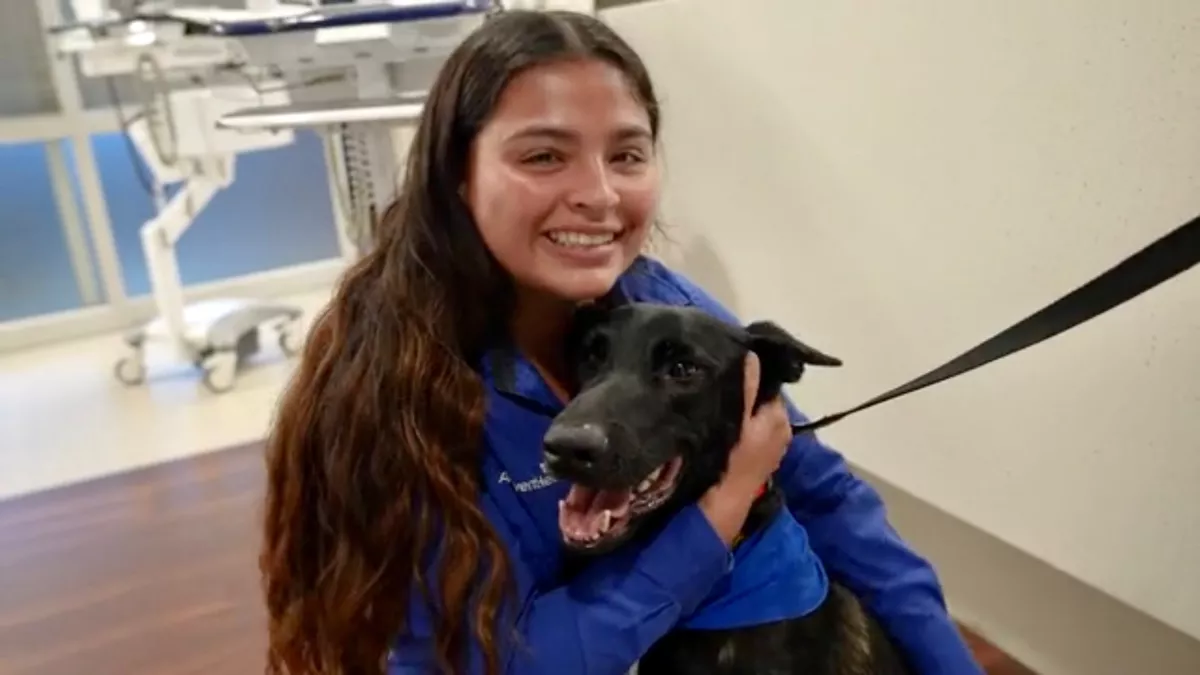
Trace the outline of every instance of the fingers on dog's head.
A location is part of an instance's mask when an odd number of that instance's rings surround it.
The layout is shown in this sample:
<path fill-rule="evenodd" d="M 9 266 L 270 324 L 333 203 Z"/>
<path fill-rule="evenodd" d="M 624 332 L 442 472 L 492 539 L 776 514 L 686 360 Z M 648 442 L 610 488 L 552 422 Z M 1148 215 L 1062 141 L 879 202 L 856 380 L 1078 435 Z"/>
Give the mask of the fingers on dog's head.
<path fill-rule="evenodd" d="M 753 413 L 757 404 L 761 381 L 761 360 L 754 351 L 749 351 L 746 355 L 744 366 L 744 417 L 748 419 Z"/>

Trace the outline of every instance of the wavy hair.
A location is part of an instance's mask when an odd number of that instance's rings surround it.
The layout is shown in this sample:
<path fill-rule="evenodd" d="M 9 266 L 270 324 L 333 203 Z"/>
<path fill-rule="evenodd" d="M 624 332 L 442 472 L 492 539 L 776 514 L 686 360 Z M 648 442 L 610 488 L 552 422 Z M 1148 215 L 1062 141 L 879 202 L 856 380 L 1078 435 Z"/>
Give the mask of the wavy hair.
<path fill-rule="evenodd" d="M 488 674 L 501 672 L 501 611 L 513 588 L 507 551 L 479 507 L 479 468 L 486 393 L 476 366 L 484 351 L 505 331 L 513 303 L 512 281 L 486 248 L 460 191 L 467 175 L 470 148 L 510 78 L 527 68 L 562 59 L 602 59 L 625 73 L 633 91 L 647 108 L 656 137 L 660 115 L 645 65 L 628 45 L 597 18 L 576 13 L 508 11 L 490 17 L 449 56 L 432 87 L 408 155 L 403 187 L 374 230 L 373 245 L 342 277 L 328 306 L 317 317 L 276 415 L 267 448 L 268 483 L 259 563 L 269 619 L 268 675 L 377 675 L 384 672 L 389 645 L 406 630 L 410 603 L 420 598 L 434 614 L 433 652 L 440 672 L 464 672 L 470 640 L 479 644 Z"/>

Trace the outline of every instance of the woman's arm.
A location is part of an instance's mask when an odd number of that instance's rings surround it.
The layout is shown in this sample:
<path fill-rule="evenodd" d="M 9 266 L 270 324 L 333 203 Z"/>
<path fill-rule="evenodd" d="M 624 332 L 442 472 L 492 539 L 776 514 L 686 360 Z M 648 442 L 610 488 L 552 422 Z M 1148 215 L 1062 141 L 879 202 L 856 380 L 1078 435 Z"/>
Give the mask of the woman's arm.
<path fill-rule="evenodd" d="M 503 671 L 507 675 L 561 675 L 565 673 L 587 673 L 597 675 L 624 675 L 643 654 L 685 615 L 693 612 L 731 565 L 729 550 L 699 506 L 686 507 L 648 545 L 626 547 L 597 561 L 566 586 L 540 591 L 533 587 L 531 576 L 522 559 L 519 543 L 498 512 L 484 508 L 510 551 L 517 589 L 517 609 L 514 624 L 500 623 Z M 397 640 L 388 660 L 388 675 L 424 675 L 434 671 L 429 648 L 433 633 L 429 612 L 415 592 L 406 635 Z M 467 674 L 483 673 L 482 660 L 477 645 L 471 644 Z M 506 638 L 508 625 L 515 627 L 516 644 Z"/>
<path fill-rule="evenodd" d="M 791 509 L 808 533 L 812 546 L 832 577 L 847 586 L 864 602 L 905 653 L 915 670 L 925 675 L 983 675 L 947 610 L 934 568 L 901 540 L 888 521 L 884 504 L 874 488 L 852 474 L 841 455 L 821 443 L 812 433 L 794 438 L 776 476 Z M 693 305 L 731 323 L 741 325 L 736 316 L 694 283 L 656 263 L 650 263 L 646 271 L 660 283 L 669 283 Z M 805 419 L 789 401 L 787 409 L 795 422 Z"/>
<path fill-rule="evenodd" d="M 903 542 L 888 521 L 885 506 L 875 489 L 851 473 L 842 456 L 822 443 L 812 434 L 802 434 L 793 441 L 777 475 L 792 512 L 807 531 L 814 550 L 835 579 L 846 585 L 863 601 L 908 658 L 915 671 L 927 675 L 974 675 L 983 673 L 947 611 L 940 585 L 933 567 Z M 789 413 L 800 423 L 806 419 L 789 402 Z"/>

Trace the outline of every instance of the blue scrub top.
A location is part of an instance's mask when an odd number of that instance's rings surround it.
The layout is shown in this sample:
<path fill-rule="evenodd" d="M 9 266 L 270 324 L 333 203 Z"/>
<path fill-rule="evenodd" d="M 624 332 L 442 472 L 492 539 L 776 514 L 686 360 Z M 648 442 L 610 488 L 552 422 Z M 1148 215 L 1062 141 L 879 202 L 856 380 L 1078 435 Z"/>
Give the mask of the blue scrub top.
<path fill-rule="evenodd" d="M 830 574 L 860 595 L 918 672 L 934 675 L 983 675 L 947 613 L 941 589 L 931 566 L 905 545 L 889 525 L 879 494 L 850 473 L 842 457 L 807 433 L 795 438 L 775 478 L 789 506 L 765 527 L 730 552 L 695 505 L 684 508 L 652 541 L 626 546 L 596 561 L 566 585 L 561 580 L 562 557 L 557 505 L 569 487 L 547 475 L 541 460 L 541 440 L 562 405 L 528 360 L 499 348 L 484 358 L 481 368 L 487 390 L 480 506 L 509 550 L 517 588 L 517 606 L 501 619 L 517 633 L 504 647 L 504 673 L 528 675 L 577 673 L 623 675 L 650 646 L 674 627 L 725 628 L 806 615 L 826 597 Z M 641 257 L 619 281 L 614 294 L 622 299 L 697 307 L 732 323 L 738 320 L 704 291 L 655 260 Z M 431 672 L 432 620 L 419 592 L 413 594 L 409 625 L 388 656 L 389 675 Z M 484 672 L 478 648 L 471 644 L 469 673 Z M 789 402 L 789 411 L 795 422 L 808 421 Z M 426 583 L 436 584 L 436 566 Z"/>

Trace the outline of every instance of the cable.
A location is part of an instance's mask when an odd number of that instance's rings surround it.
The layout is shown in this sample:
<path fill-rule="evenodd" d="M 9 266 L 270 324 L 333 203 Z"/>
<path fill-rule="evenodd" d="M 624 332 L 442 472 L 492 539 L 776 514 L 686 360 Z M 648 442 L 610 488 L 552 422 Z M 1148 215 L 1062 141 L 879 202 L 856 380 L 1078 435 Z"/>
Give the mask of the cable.
<path fill-rule="evenodd" d="M 268 93 L 297 91 L 321 85 L 348 81 L 348 73 L 330 73 L 313 77 L 295 84 L 285 82 L 279 85 L 264 87 L 245 70 L 246 65 L 232 62 L 221 66 L 216 69 L 216 73 L 233 72 L 243 80 L 259 95 L 261 104 L 261 97 Z"/>
<path fill-rule="evenodd" d="M 148 175 L 144 162 L 139 155 L 131 137 L 130 130 L 131 124 L 144 116 L 141 112 L 127 119 L 126 120 L 117 90 L 114 77 L 110 76 L 104 78 L 111 107 L 113 107 L 130 162 L 136 176 L 146 193 L 152 197 L 156 195 L 157 191 Z"/>
<path fill-rule="evenodd" d="M 178 144 L 178 135 L 173 110 L 167 98 L 168 94 L 165 75 L 157 59 L 151 53 L 141 53 L 136 62 L 138 73 L 139 91 L 142 95 L 143 113 L 146 118 L 150 141 L 159 160 L 164 166 L 171 167 L 178 161 L 177 147 L 172 147 L 170 153 L 165 151 L 163 139 L 157 130 L 160 123 L 165 125 L 171 144 Z M 162 105 L 156 107 L 156 99 L 161 99 Z M 147 79 L 147 71 L 151 76 Z M 161 115 L 162 119 L 156 119 Z"/>
<path fill-rule="evenodd" d="M 341 213 L 347 232 L 347 236 L 358 245 L 356 216 L 350 193 L 350 178 L 346 168 L 339 158 L 338 146 L 342 145 L 342 129 L 338 128 L 321 135 L 322 139 L 322 145 L 328 169 L 332 171 L 335 195 L 335 202 L 334 207 Z"/>

